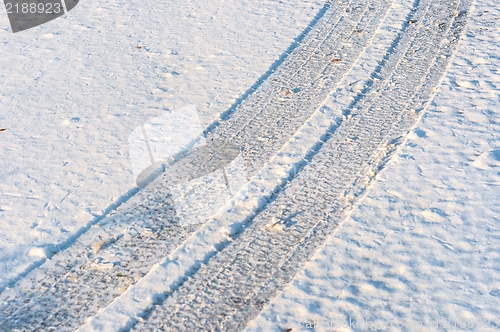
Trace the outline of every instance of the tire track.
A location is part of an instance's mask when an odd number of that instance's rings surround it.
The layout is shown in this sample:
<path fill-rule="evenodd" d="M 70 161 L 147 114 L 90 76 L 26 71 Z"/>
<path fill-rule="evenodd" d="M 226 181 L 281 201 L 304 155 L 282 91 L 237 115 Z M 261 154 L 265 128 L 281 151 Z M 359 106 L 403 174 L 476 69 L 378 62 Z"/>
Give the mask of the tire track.
<path fill-rule="evenodd" d="M 293 58 L 285 64 L 263 85 L 262 94 L 256 93 L 239 110 L 239 116 L 228 120 L 210 135 L 214 140 L 232 142 L 243 148 L 243 155 L 250 177 L 256 174 L 261 167 L 280 149 L 317 108 L 352 65 L 374 33 L 389 5 L 389 1 L 380 2 L 353 1 L 338 8 L 313 36 L 306 40 L 306 45 L 300 52 L 307 54 L 307 57 Z M 338 13 L 343 11 L 346 15 L 339 17 Z"/>
<path fill-rule="evenodd" d="M 86 233 L 69 249 L 56 255 L 22 280 L 12 289 L 5 290 L 0 296 L 0 330 L 16 329 L 25 331 L 34 330 L 73 330 L 143 277 L 155 263 L 165 257 L 187 238 L 199 225 L 182 226 L 178 224 L 168 189 L 164 184 L 166 176 L 162 176 L 141 193 L 122 206 L 111 216 L 105 219 Z M 349 3 L 334 3 L 305 39 L 259 89 L 238 107 L 230 119 L 222 122 L 208 134 L 207 138 L 222 142 L 238 142 L 242 148 L 251 175 L 255 174 L 272 155 L 278 150 L 317 107 L 335 85 L 352 65 L 374 33 L 389 4 L 389 0 L 384 0 L 376 6 L 371 2 L 356 0 Z M 334 62 L 339 53 L 350 56 L 340 62 Z M 291 86 L 299 92 L 289 95 L 282 95 Z M 271 139 L 260 139 L 269 133 L 276 133 Z"/>
<path fill-rule="evenodd" d="M 470 1 L 445 0 L 441 1 L 421 1 L 412 23 L 404 33 L 394 51 L 389 54 L 384 64 L 374 75 L 373 83 L 367 89 L 365 97 L 353 103 L 349 110 L 352 117 L 324 140 L 324 144 L 311 161 L 266 209 L 256 217 L 244 232 L 234 236 L 235 240 L 204 266 L 161 305 L 154 308 L 135 327 L 139 331 L 164 330 L 242 330 L 250 319 L 256 316 L 264 305 L 282 289 L 322 243 L 339 225 L 352 205 L 363 194 L 371 180 L 397 148 L 408 131 L 417 121 L 419 112 L 423 110 L 445 70 L 451 54 L 456 47 L 467 18 Z M 269 227 L 270 220 L 278 221 Z"/>

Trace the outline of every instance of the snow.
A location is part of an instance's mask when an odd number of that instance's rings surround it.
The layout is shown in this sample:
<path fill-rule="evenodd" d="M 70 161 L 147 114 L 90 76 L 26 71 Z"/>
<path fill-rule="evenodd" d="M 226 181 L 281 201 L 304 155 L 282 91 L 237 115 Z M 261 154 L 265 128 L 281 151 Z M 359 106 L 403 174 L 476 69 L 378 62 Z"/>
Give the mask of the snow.
<path fill-rule="evenodd" d="M 438 91 L 419 122 L 407 138 L 401 149 L 378 176 L 361 201 L 352 211 L 344 223 L 278 297 L 274 299 L 248 327 L 249 331 L 286 329 L 326 331 L 356 331 L 374 329 L 399 332 L 405 324 L 409 330 L 441 331 L 446 330 L 496 330 L 500 324 L 500 240 L 500 170 L 499 166 L 500 132 L 500 77 L 498 73 L 500 46 L 496 41 L 500 25 L 500 6 L 493 1 L 475 2 L 471 21 Z"/>
<path fill-rule="evenodd" d="M 228 235 L 243 227 L 247 220 L 265 206 L 267 197 L 271 196 L 278 186 L 287 181 L 287 174 L 291 174 L 292 169 L 300 168 L 308 151 L 318 145 L 318 140 L 325 132 L 334 130 L 332 124 L 341 121 L 342 114 L 339 110 L 347 108 L 359 90 L 354 87 L 356 83 L 367 80 L 378 65 L 377 59 L 384 54 L 400 31 L 406 16 L 413 7 L 408 3 L 397 3 L 392 7 L 384 24 L 349 72 L 339 83 L 339 87 L 323 107 L 319 108 L 287 143 L 244 188 L 215 215 L 161 263 L 157 265 L 142 279 L 132 286 L 118 298 L 92 318 L 87 320 L 87 324 L 79 330 L 84 331 L 102 330 L 115 331 L 133 326 L 136 320 L 140 320 L 143 312 L 153 305 L 158 297 L 163 298 L 165 293 L 175 291 L 179 286 L 179 281 L 195 274 L 201 264 L 206 264 L 209 258 L 213 256 L 232 240 Z M 285 226 L 273 218 L 266 227 L 279 232 Z M 293 195 L 293 184 L 284 194 L 289 196 Z"/>
<path fill-rule="evenodd" d="M 86 324 L 78 331 L 118 331 L 129 328 L 155 303 L 156 298 L 163 297 L 165 292 L 175 291 L 179 286 L 181 281 L 197 272 L 200 265 L 204 264 L 231 241 L 230 234 L 241 228 L 250 217 L 258 213 L 268 202 L 266 201 L 278 187 L 287 181 L 287 174 L 293 169 L 299 168 L 304 162 L 303 155 L 308 146 L 313 147 L 330 124 L 335 115 L 324 109 L 318 109 L 298 131 L 294 136 L 270 161 L 265 167 L 240 189 L 231 200 L 226 199 L 224 205 L 198 230 L 161 262 L 153 267 L 148 274 L 131 287 L 95 316 L 87 320 Z M 200 220 L 199 212 L 195 217 Z M 186 222 L 184 217 L 181 222 Z"/>
<path fill-rule="evenodd" d="M 214 1 L 124 2 L 118 0 L 105 3 L 86 0 L 62 18 L 19 34 L 11 34 L 3 7 L 0 14 L 2 89 L 0 93 L 0 128 L 8 128 L 0 134 L 0 291 L 28 270 L 57 251 L 134 194 L 135 183 L 128 151 L 128 139 L 134 129 L 150 120 L 191 104 L 197 107 L 204 128 L 220 113 L 231 108 L 268 69 L 275 67 L 278 58 L 324 4 L 320 1 Z M 500 6 L 492 0 L 476 2 L 470 25 L 432 102 L 397 154 L 377 176 L 360 203 L 354 207 L 343 224 L 296 277 L 248 326 L 248 330 L 306 329 L 345 331 L 375 328 L 398 331 L 403 324 L 410 330 L 492 330 L 500 326 L 500 139 L 500 79 L 498 75 Z M 380 31 L 335 92 L 260 173 L 198 231 L 160 264 L 91 320 L 81 330 L 126 327 L 166 289 L 176 290 L 178 280 L 192 274 L 229 240 L 228 234 L 262 207 L 263 199 L 286 180 L 289 169 L 301 165 L 303 155 L 316 143 L 343 106 L 349 104 L 394 37 L 413 4 L 396 0 Z M 274 219 L 268 227 L 282 227 Z"/>
<path fill-rule="evenodd" d="M 163 161 L 168 164 L 169 158 L 188 150 L 201 145 L 206 145 L 205 138 L 201 135 L 204 129 L 201 125 L 195 105 L 191 105 L 171 112 L 167 112 L 150 120 L 133 130 L 128 138 L 129 156 L 133 174 L 136 178 L 146 169 L 156 163 Z"/>
<path fill-rule="evenodd" d="M 280 62 L 282 53 L 308 25 L 324 4 L 320 0 L 299 2 L 270 0 L 254 1 L 235 0 L 231 1 L 120 1 L 101 2 L 89 0 L 82 2 L 65 16 L 38 27 L 14 35 L 10 30 L 4 7 L 0 6 L 0 38 L 2 45 L 0 61 L 2 88 L 0 92 L 0 127 L 8 129 L 0 133 L 0 290 L 38 263 L 44 252 L 51 256 L 134 194 L 135 182 L 128 155 L 128 138 L 135 128 L 150 119 L 189 105 L 196 105 L 203 126 L 210 124 L 218 114 L 227 110 L 259 83 L 259 79 Z"/>

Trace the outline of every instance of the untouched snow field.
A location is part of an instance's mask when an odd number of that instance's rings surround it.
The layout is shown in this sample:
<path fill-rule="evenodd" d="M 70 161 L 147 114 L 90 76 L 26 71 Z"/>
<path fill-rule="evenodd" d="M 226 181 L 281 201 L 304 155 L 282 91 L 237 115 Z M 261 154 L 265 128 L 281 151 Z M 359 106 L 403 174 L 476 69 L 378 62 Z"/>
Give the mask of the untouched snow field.
<path fill-rule="evenodd" d="M 57 251 L 59 244 L 70 245 L 74 236 L 99 220 L 134 193 L 135 182 L 128 155 L 128 137 L 135 128 L 151 118 L 188 105 L 196 105 L 204 127 L 212 122 L 218 114 L 230 108 L 265 73 L 276 66 L 282 54 L 308 25 L 325 4 L 321 1 L 165 1 L 121 1 L 101 2 L 89 0 L 83 1 L 65 16 L 33 29 L 14 34 L 10 30 L 4 6 L 0 6 L 0 38 L 1 42 L 0 73 L 0 128 L 8 129 L 0 134 L 0 291 L 32 264 Z"/>
<path fill-rule="evenodd" d="M 465 35 L 433 100 L 397 155 L 392 159 L 339 229 L 278 297 L 274 299 L 248 327 L 249 331 L 278 331 L 282 329 L 326 331 L 402 331 L 491 331 L 500 330 L 500 193 L 500 76 L 498 70 L 500 59 L 500 7 L 496 1 L 480 1 L 475 3 Z"/>

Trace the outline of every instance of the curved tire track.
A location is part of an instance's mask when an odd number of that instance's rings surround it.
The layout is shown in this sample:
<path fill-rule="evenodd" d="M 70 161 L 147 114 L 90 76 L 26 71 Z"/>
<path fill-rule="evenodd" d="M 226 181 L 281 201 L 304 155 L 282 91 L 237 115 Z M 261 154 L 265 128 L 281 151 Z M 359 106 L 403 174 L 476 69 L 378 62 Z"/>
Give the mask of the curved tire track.
<path fill-rule="evenodd" d="M 165 177 L 160 177 L 145 190 L 118 209 L 115 214 L 105 219 L 86 233 L 69 249 L 56 255 L 36 270 L 31 272 L 12 289 L 5 290 L 0 296 L 0 330 L 71 330 L 83 324 L 86 319 L 93 316 L 146 274 L 154 264 L 164 258 L 189 236 L 199 225 L 182 226 L 178 224 L 168 191 L 163 184 Z M 369 2 L 354 0 L 349 3 L 334 3 L 301 43 L 259 89 L 240 105 L 229 119 L 222 122 L 208 134 L 208 139 L 239 144 L 242 148 L 250 176 L 256 173 L 263 165 L 293 134 L 314 111 L 353 64 L 375 32 L 389 5 L 389 0 Z"/>
<path fill-rule="evenodd" d="M 333 132 L 329 132 L 323 146 L 293 181 L 294 193 L 288 195 L 283 192 L 258 215 L 242 233 L 234 236 L 234 241 L 212 259 L 208 265 L 204 266 L 161 305 L 152 308 L 146 317 L 134 327 L 139 331 L 165 330 L 242 330 L 246 325 L 293 277 L 312 254 L 345 218 L 345 214 L 364 192 L 371 180 L 393 153 L 409 130 L 417 121 L 419 112 L 424 108 L 444 72 L 466 22 L 470 1 L 445 0 L 433 2 L 422 0 L 415 14 L 414 22 L 405 31 L 394 51 L 389 54 L 382 67 L 373 76 L 375 80 L 367 87 L 365 96 L 353 104 L 348 111 L 353 116 Z M 272 229 L 266 226 L 274 218 L 282 227 Z"/>

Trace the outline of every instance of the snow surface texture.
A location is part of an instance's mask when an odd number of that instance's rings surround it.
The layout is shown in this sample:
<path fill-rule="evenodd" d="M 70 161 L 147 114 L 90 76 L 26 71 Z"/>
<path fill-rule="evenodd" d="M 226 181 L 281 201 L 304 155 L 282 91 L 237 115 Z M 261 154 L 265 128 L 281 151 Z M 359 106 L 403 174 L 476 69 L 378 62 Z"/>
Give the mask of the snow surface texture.
<path fill-rule="evenodd" d="M 213 240 L 227 241 L 226 230 L 210 232 L 199 242 L 195 236 L 193 242 L 208 243 L 200 251 L 202 258 L 197 257 L 191 248 L 184 249 L 183 242 L 194 228 L 180 226 L 170 210 L 169 188 L 164 187 L 165 174 L 121 207 L 114 215 L 105 219 L 85 234 L 68 250 L 59 254 L 21 281 L 15 289 L 5 291 L 2 295 L 4 316 L 1 320 L 6 328 L 17 326 L 78 326 L 84 318 L 89 317 L 143 276 L 154 263 L 158 262 L 177 246 L 183 244 L 166 259 L 165 266 L 174 261 L 174 273 L 169 273 L 167 279 L 156 283 L 153 289 L 167 289 L 171 283 L 205 260 L 213 249 L 221 245 Z M 319 106 L 311 101 L 322 102 L 359 55 L 369 38 L 376 30 L 377 24 L 370 24 L 379 20 L 386 6 L 373 7 L 365 5 L 352 11 L 346 3 L 333 7 L 310 33 L 299 46 L 261 87 L 236 109 L 234 116 L 216 126 L 207 138 L 210 143 L 215 138 L 227 139 L 228 143 L 239 142 L 243 150 L 243 154 L 251 170 L 259 170 L 265 161 L 262 156 L 271 155 L 279 148 L 279 144 L 287 141 L 304 119 Z M 314 146 L 327 128 L 332 117 L 323 118 L 329 112 L 315 112 L 315 119 L 307 122 L 302 133 L 289 152 L 285 153 L 254 185 L 248 202 L 236 202 L 238 206 L 257 203 L 257 209 L 264 194 L 275 189 L 276 183 L 283 182 L 283 174 L 301 164 L 309 142 Z M 231 214 L 226 213 L 221 220 L 234 222 L 248 216 L 247 208 L 233 210 Z M 132 303 L 150 303 L 157 296 L 145 293 L 140 295 L 145 301 L 134 299 Z M 126 319 L 116 319 L 122 316 L 111 315 L 116 321 L 104 320 L 117 330 Z M 289 93 L 290 82 L 298 84 L 298 93 Z M 56 308 L 39 304 L 57 302 L 66 304 Z M 341 63 L 336 62 L 339 53 L 347 56 Z M 354 29 L 359 18 L 359 27 L 367 26 L 362 30 Z M 146 288 L 151 289 L 149 278 L 146 282 Z M 278 137 L 269 137 L 269 133 L 278 134 Z"/>
<path fill-rule="evenodd" d="M 163 162 L 167 165 L 177 155 L 201 145 L 207 145 L 203 134 L 204 129 L 200 122 L 195 105 L 191 105 L 171 112 L 167 112 L 146 122 L 132 131 L 128 138 L 130 163 L 132 167 L 133 174 L 137 179 L 141 173 L 155 164 Z"/>
<path fill-rule="evenodd" d="M 328 163 L 324 161 L 333 160 L 332 156 L 328 156 L 328 151 L 333 149 L 331 145 L 339 144 L 342 146 L 347 147 L 351 144 L 351 148 L 347 148 L 349 155 L 354 157 L 354 153 L 357 149 L 355 147 L 363 146 L 359 144 L 365 144 L 373 137 L 363 137 L 363 135 L 354 136 L 349 134 L 346 130 L 342 131 L 342 126 L 339 130 L 338 138 L 334 136 L 331 139 L 324 138 L 320 141 L 326 144 L 323 147 L 319 146 L 320 149 L 318 155 L 314 157 L 309 165 L 299 174 L 298 178 L 293 181 L 291 185 L 288 185 L 285 191 L 286 195 L 292 197 L 284 198 L 279 198 L 284 196 L 283 195 L 279 196 L 277 200 L 271 204 L 265 212 L 265 216 L 258 216 L 255 223 L 258 226 L 244 232 L 241 238 L 234 237 L 235 233 L 230 235 L 235 241 L 236 245 L 228 247 L 221 253 L 216 256 L 215 260 L 209 263 L 209 268 L 202 268 L 194 278 L 184 286 L 181 286 L 179 293 L 172 297 L 172 301 L 168 300 L 164 307 L 156 307 L 157 311 L 153 311 L 151 316 L 145 323 L 146 327 L 158 327 L 158 325 L 173 324 L 180 323 L 179 327 L 189 328 L 186 323 L 195 325 L 193 326 L 207 326 L 205 325 L 196 325 L 205 323 L 214 324 L 218 323 L 213 321 L 207 322 L 202 320 L 206 319 L 221 318 L 235 309 L 232 307 L 240 308 L 242 303 L 246 301 L 246 299 L 250 298 L 256 293 L 252 291 L 252 287 L 258 286 L 261 282 L 255 279 L 255 275 L 258 280 L 262 277 L 258 273 L 266 272 L 265 263 L 270 273 L 277 268 L 272 263 L 280 261 L 280 250 L 285 248 L 291 243 L 276 243 L 280 241 L 285 242 L 292 239 L 282 235 L 284 230 L 284 235 L 294 233 L 292 237 L 299 235 L 305 228 L 298 227 L 293 219 L 298 215 L 293 213 L 289 215 L 287 210 L 288 206 L 281 207 L 281 204 L 292 199 L 292 205 L 295 204 L 294 200 L 296 200 L 299 205 L 304 207 L 313 205 L 318 205 L 318 198 L 328 194 L 328 193 L 331 188 L 323 188 L 323 192 L 316 191 L 312 197 L 307 193 L 311 188 L 311 183 L 314 187 L 314 181 L 318 175 L 317 170 L 321 174 L 327 174 L 320 168 L 324 164 L 328 168 Z M 390 57 L 385 65 L 387 69 L 379 70 L 380 76 L 373 79 L 377 80 L 382 79 L 384 83 L 389 82 L 387 90 L 383 89 L 384 85 L 377 84 L 373 87 L 364 85 L 363 84 L 359 85 L 353 84 L 353 89 L 356 90 L 358 85 L 361 86 L 361 90 L 365 92 L 369 91 L 371 88 L 375 92 L 384 91 L 386 93 L 381 96 L 386 97 L 394 96 L 397 92 L 405 94 L 407 89 L 410 94 L 414 88 L 419 92 L 416 99 L 417 100 L 409 101 L 418 104 L 421 102 L 425 103 L 426 99 L 425 98 L 428 94 L 437 77 L 439 77 L 438 73 L 434 75 L 433 69 L 443 69 L 442 65 L 447 63 L 446 56 L 450 50 L 449 46 L 444 45 L 440 54 L 437 54 L 437 61 L 433 63 L 433 55 L 429 58 L 422 56 L 418 51 L 423 52 L 428 55 L 431 55 L 425 52 L 437 50 L 434 43 L 438 41 L 440 34 L 436 33 L 444 29 L 446 30 L 446 22 L 450 23 L 450 16 L 440 17 L 438 13 L 442 12 L 454 14 L 453 10 L 454 6 L 450 1 L 450 5 L 446 2 L 442 5 L 435 5 L 430 11 L 431 15 L 428 19 L 423 21 L 424 25 L 418 27 L 424 31 L 428 31 L 427 36 L 424 32 L 418 39 L 417 43 L 409 46 L 418 46 L 418 43 L 426 42 L 430 45 L 424 45 L 420 48 L 416 47 L 417 53 L 413 59 L 409 52 L 399 54 L 397 50 L 392 58 L 397 60 L 404 54 L 406 58 L 402 62 L 409 61 L 413 63 L 401 65 L 401 69 L 407 69 L 398 71 L 397 68 L 392 67 L 395 71 L 395 75 L 391 77 L 391 59 Z M 378 170 L 381 165 L 377 163 L 384 161 L 384 155 L 390 155 L 392 149 L 391 145 L 395 145 L 399 144 L 397 140 L 395 141 L 389 141 L 390 144 L 386 144 L 386 148 L 383 153 L 373 155 L 374 163 L 362 171 L 362 176 L 361 180 L 368 178 L 368 182 Z M 280 277 L 279 274 L 271 284 L 270 293 L 263 296 L 264 302 L 259 298 L 256 304 L 258 308 L 260 306 L 265 302 L 266 298 L 272 297 L 272 292 L 280 289 L 283 285 L 283 281 L 293 276 L 296 270 L 293 263 L 291 267 L 285 264 L 281 266 L 285 268 L 285 275 Z M 474 162 L 478 167 L 490 169 L 495 167 L 497 161 L 497 150 L 493 149 L 489 149 L 488 151 Z M 361 119 L 364 111 L 363 107 L 369 106 L 370 102 L 364 103 L 362 101 L 360 109 L 352 108 L 346 113 L 345 126 L 347 128 L 352 127 L 356 129 L 356 116 Z M 303 226 L 307 226 L 308 222 L 313 221 L 319 221 L 314 208 L 310 208 L 305 214 L 305 217 L 299 215 L 297 219 L 298 220 L 303 222 Z M 214 286 L 224 278 L 226 278 L 225 283 L 222 288 L 223 292 L 234 295 L 235 286 L 241 294 L 241 297 L 217 295 L 217 291 L 218 287 L 210 287 L 210 286 Z M 397 121 L 402 121 L 403 125 L 401 128 L 396 127 L 395 129 L 402 129 L 406 128 L 403 124 L 410 124 L 414 122 L 415 113 L 411 109 L 407 109 L 409 116 L 393 119 Z M 255 315 L 251 311 L 249 315 L 244 311 L 242 311 L 243 315 L 233 316 L 233 318 L 236 318 L 234 322 L 225 322 L 232 326 L 231 324 L 240 324 L 246 322 L 249 316 Z M 108 269 L 112 268 L 114 266 L 110 262 L 106 262 L 104 258 L 95 262 L 97 268 Z M 190 316 L 191 320 L 183 320 L 184 316 L 193 314 L 193 311 L 181 311 L 184 309 L 195 309 L 200 308 L 201 310 L 198 317 L 193 320 L 193 316 Z M 348 207 L 349 201 L 354 200 L 359 193 L 356 191 L 352 192 L 346 192 L 343 196 Z M 256 231 L 259 236 L 264 236 L 259 241 L 255 241 L 251 243 L 245 240 L 245 235 L 250 231 L 250 237 L 255 235 Z M 398 82 L 410 82 L 409 78 L 419 78 L 416 82 L 412 82 L 411 84 L 407 84 L 407 88 L 398 92 Z M 64 272 L 64 262 L 61 260 L 57 261 L 58 254 L 52 262 L 52 269 L 59 264 L 61 267 L 61 272 Z M 310 246 L 301 246 L 306 249 L 305 255 L 301 256 L 299 253 L 299 261 L 303 258 L 307 258 L 310 253 L 310 250 L 314 249 L 314 245 Z M 170 311 L 173 307 L 174 311 L 181 309 L 181 310 L 176 313 L 171 321 L 165 314 L 165 310 Z M 94 249 L 96 252 L 112 243 L 106 242 L 102 243 L 98 242 Z M 428 81 L 422 74 L 426 73 L 421 69 L 430 64 L 430 73 Z M 233 264 L 232 258 L 227 256 L 235 256 L 235 253 L 239 253 L 244 254 L 238 256 L 241 261 Z M 265 330 L 269 329 L 273 327 L 277 329 L 279 325 L 274 321 L 270 321 L 271 326 L 264 327 Z M 327 234 L 328 228 L 324 228 L 319 232 L 325 234 L 316 237 L 320 239 Z M 195 298 L 198 294 L 208 295 L 208 301 L 205 302 L 201 297 Z M 154 234 L 154 232 L 149 229 L 145 228 L 142 233 L 146 235 Z M 246 251 L 253 256 L 253 259 L 247 260 L 244 249 L 251 249 Z M 241 282 L 241 274 L 245 274 L 245 277 L 251 277 L 247 282 Z M 200 284 L 205 286 L 208 279 L 212 283 L 209 287 L 198 287 Z M 408 30 L 412 36 L 419 30 L 414 28 Z M 419 5 L 423 8 L 429 3 L 425 1 L 421 1 Z M 399 131 L 390 129 L 388 137 L 398 132 Z M 224 273 L 213 278 L 221 269 L 225 269 Z M 257 247 L 253 248 L 246 248 L 247 244 L 253 245 L 257 243 Z M 216 301 L 216 307 L 215 316 L 213 313 L 214 305 L 211 301 Z M 78 279 L 79 276 L 78 273 L 72 276 L 68 275 L 68 277 Z M 346 277 L 354 275 L 352 270 L 347 272 Z M 259 250 L 252 250 L 256 248 L 259 249 L 260 246 L 260 249 L 268 247 L 272 250 Z M 412 72 L 409 68 L 412 68 L 417 76 L 411 76 Z M 335 128 L 328 128 L 332 132 L 330 134 L 335 134 Z M 453 44 L 453 33 L 448 40 Z M 325 265 L 328 270 L 330 266 L 330 260 Z M 26 284 L 25 287 L 29 287 L 30 280 L 26 280 Z M 300 202 L 303 197 L 307 198 L 307 202 Z M 140 329 L 144 328 L 144 323 L 137 326 Z M 383 98 L 378 101 L 381 102 L 387 102 L 387 100 Z M 345 143 L 337 139 L 341 137 L 344 139 Z M 271 223 L 265 219 L 266 216 L 271 219 Z M 227 269 L 227 262 L 230 262 L 229 266 L 233 268 Z M 277 281 L 282 281 L 273 286 L 272 283 Z M 159 285 L 159 289 L 165 289 L 165 286 Z M 227 308 L 227 303 L 228 299 L 231 306 Z M 353 133 L 359 133 L 360 131 L 354 129 Z M 399 60 L 395 62 L 392 60 L 392 65 L 395 65 Z M 348 119 L 354 115 L 354 121 Z M 400 43 L 404 46 L 405 44 L 403 39 Z M 388 78 L 393 78 L 393 81 L 387 81 Z M 307 195 L 303 196 L 302 191 L 305 191 Z M 241 267 L 245 267 L 248 271 L 242 270 Z M 339 102 L 338 100 L 330 103 L 334 104 Z M 250 304 L 250 308 L 252 311 L 252 305 L 256 302 Z M 207 294 L 207 288 L 211 293 L 212 294 Z M 348 170 L 346 173 L 352 172 L 354 170 Z M 261 226 L 265 229 L 264 231 L 260 230 Z M 39 303 L 38 306 L 43 306 L 43 303 Z M 153 195 L 152 201 L 154 201 L 154 197 L 158 195 Z M 440 21 L 435 21 L 438 16 Z M 373 134 L 373 131 L 368 131 L 368 133 Z M 286 254 L 288 254 L 290 250 L 286 250 Z M 297 305 L 301 304 L 303 301 L 300 303 L 293 303 Z M 312 216 L 312 218 L 308 218 L 307 215 Z M 441 237 L 437 239 L 444 241 Z M 256 274 L 252 274 L 252 272 L 259 272 Z M 423 35 L 429 38 L 422 38 Z M 458 22 L 460 22 L 460 17 L 458 17 Z M 372 97 L 372 101 L 377 99 Z M 418 100 L 420 96 L 423 100 Z M 264 237 L 268 237 L 267 242 Z M 253 270 L 257 266 L 257 271 Z M 38 275 L 43 277 L 43 273 Z M 269 276 L 264 276 L 265 280 Z M 105 288 L 100 291 L 105 292 Z M 392 85 L 389 83 L 391 82 L 395 83 Z M 129 212 L 133 214 L 134 210 Z M 416 21 L 420 23 L 418 18 Z M 412 61 L 416 61 L 415 65 Z M 422 82 L 420 78 L 424 78 Z M 370 96 L 366 99 L 370 100 Z M 419 132 L 414 131 L 418 135 Z M 113 234 L 112 230 L 109 234 Z M 320 241 L 315 245 L 319 245 Z M 189 256 L 188 252 L 185 256 Z M 50 297 L 46 299 L 50 301 Z M 245 301 L 241 301 L 244 297 Z M 267 325 L 267 322 L 262 323 Z M 440 25 L 444 23 L 443 27 Z M 321 159 L 325 157 L 328 159 Z M 222 214 L 226 213 L 224 210 Z M 201 305 L 199 301 L 201 298 Z M 396 100 L 402 100 L 400 98 Z M 313 171 L 307 171 L 311 169 Z M 325 201 L 328 201 L 328 197 Z M 269 291 L 269 285 L 267 287 Z M 373 114 L 368 115 L 373 116 Z M 191 290 L 190 288 L 194 286 Z M 188 306 L 182 304 L 184 303 Z M 55 318 L 60 319 L 60 317 Z"/>
<path fill-rule="evenodd" d="M 5 128 L 0 137 L 0 290 L 37 265 L 39 261 L 73 242 L 75 237 L 100 220 L 134 193 L 135 182 L 129 161 L 127 139 L 134 129 L 149 119 L 169 111 L 194 104 L 198 109 L 204 127 L 261 83 L 258 78 L 264 78 L 280 61 L 282 53 L 311 21 L 325 3 L 321 1 L 234 0 L 198 1 L 189 0 L 159 1 L 103 1 L 87 0 L 82 2 L 66 16 L 30 30 L 14 34 L 10 30 L 4 5 L 0 6 L 0 37 L 1 43 L 0 70 L 0 128 Z"/>
<path fill-rule="evenodd" d="M 392 159 L 340 228 L 280 295 L 272 301 L 248 327 L 249 331 L 281 331 L 288 328 L 294 331 L 365 331 L 371 329 L 385 331 L 402 331 L 400 327 L 389 327 L 391 323 L 411 327 L 407 331 L 497 331 L 500 324 L 500 172 L 499 162 L 500 140 L 500 79 L 498 68 L 500 49 L 498 38 L 500 27 L 500 7 L 497 1 L 476 1 L 465 35 L 435 98 L 396 156 Z"/>
<path fill-rule="evenodd" d="M 325 139 L 321 148 L 288 187 L 296 187 L 291 196 L 280 195 L 239 234 L 231 235 L 234 241 L 212 259 L 174 293 L 166 299 L 164 305 L 155 307 L 144 321 L 136 325 L 137 330 L 180 329 L 194 329 L 198 326 L 213 330 L 239 330 L 287 283 L 325 238 L 345 218 L 344 214 L 363 192 L 373 176 L 402 141 L 402 137 L 416 121 L 440 79 L 466 22 L 469 1 L 458 2 L 451 1 L 421 1 L 411 13 L 408 22 L 383 61 L 362 90 L 359 100 L 355 101 L 347 111 L 351 117 L 346 120 Z M 361 9 L 364 5 L 351 2 L 352 11 Z M 280 220 L 274 227 L 269 227 L 269 220 Z"/>

